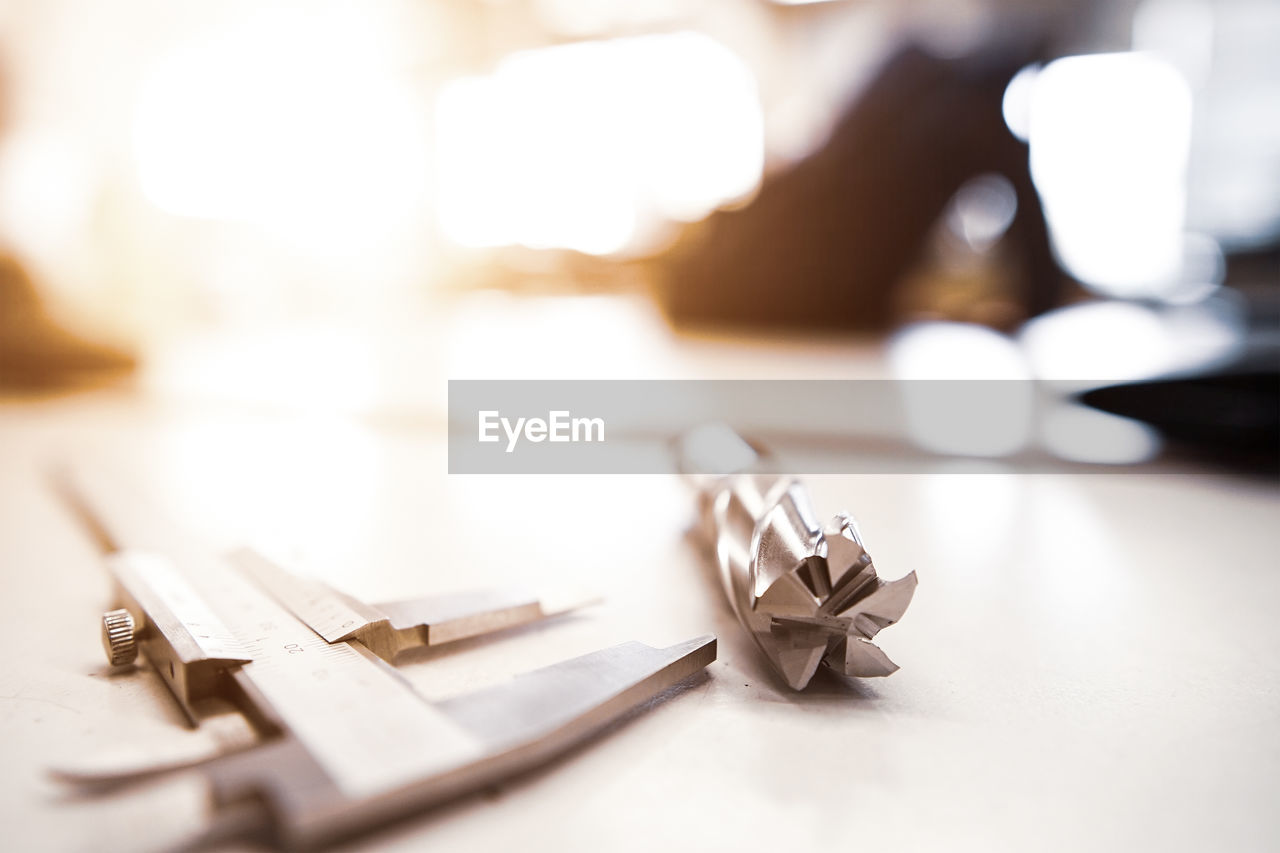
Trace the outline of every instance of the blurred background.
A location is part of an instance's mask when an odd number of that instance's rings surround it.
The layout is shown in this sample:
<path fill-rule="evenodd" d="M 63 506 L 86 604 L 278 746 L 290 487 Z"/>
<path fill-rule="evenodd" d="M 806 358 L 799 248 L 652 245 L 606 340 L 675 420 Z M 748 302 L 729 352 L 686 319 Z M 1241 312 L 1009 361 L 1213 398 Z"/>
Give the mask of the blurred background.
<path fill-rule="evenodd" d="M 371 2 L 199 2 L 11 0 L 0 7 L 0 375 L 7 396 L 47 395 L 114 377 L 164 399 L 218 401 L 291 411 L 443 417 L 446 378 L 890 376 L 1062 380 L 1073 394 L 1107 383 L 1144 381 L 1148 391 L 1092 398 L 1098 408 L 1134 416 L 1192 444 L 1275 455 L 1280 221 L 1280 5 L 1263 0 L 775 2 L 765 0 L 375 0 Z M 797 347 L 817 359 L 786 360 Z"/>
<path fill-rule="evenodd" d="M 401 670 L 433 700 L 627 639 L 661 646 L 712 630 L 721 638 L 714 677 L 553 768 L 372 840 L 405 850 L 714 849 L 956 849 L 1277 850 L 1280 530 L 1280 4 L 1272 0 L 194 0 L 0 0 L 0 572 L 7 608 L 0 815 L 14 849 L 138 849 L 203 824 L 204 790 L 76 797 L 50 779 L 55 754 L 177 742 L 179 713 L 147 671 L 107 678 L 96 639 L 111 587 L 95 543 L 50 484 L 50 470 L 87 465 L 135 481 L 187 532 L 214 546 L 256 544 L 365 601 L 501 586 L 582 585 L 605 598 L 590 614 L 514 640 L 471 646 Z M 832 405 L 776 406 L 735 428 L 802 462 L 821 517 L 844 507 L 856 514 L 884 578 L 920 571 L 918 600 L 886 648 L 905 671 L 877 685 L 835 684 L 797 696 L 773 683 L 683 535 L 696 513 L 677 476 L 449 476 L 449 379 L 805 379 L 874 381 L 902 395 L 891 413 L 834 391 Z M 608 428 L 670 456 L 659 418 Z M 948 379 L 1008 380 L 992 403 Z"/>

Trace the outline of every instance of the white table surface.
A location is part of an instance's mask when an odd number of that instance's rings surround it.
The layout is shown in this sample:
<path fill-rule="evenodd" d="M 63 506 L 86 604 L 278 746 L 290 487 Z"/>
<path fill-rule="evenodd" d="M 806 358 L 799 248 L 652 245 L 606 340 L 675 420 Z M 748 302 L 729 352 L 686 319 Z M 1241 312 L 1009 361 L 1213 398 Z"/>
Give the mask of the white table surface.
<path fill-rule="evenodd" d="M 196 403 L 155 391 L 112 391 L 0 404 L 0 572 L 3 576 L 6 662 L 0 673 L 0 819 L 6 849 L 120 851 L 161 848 L 205 820 L 203 792 L 194 780 L 179 779 L 97 798 L 76 797 L 46 777 L 47 767 L 116 744 L 168 744 L 194 738 L 152 672 L 109 676 L 103 664 L 97 621 L 111 594 L 93 543 L 48 485 L 48 466 L 71 456 L 129 466 L 186 526 L 215 545 L 255 540 L 294 548 L 319 575 L 368 600 L 531 579 L 586 584 L 606 596 L 604 604 L 571 618 L 419 659 L 400 668 L 427 697 L 442 697 L 627 639 L 666 644 L 711 631 L 720 637 L 719 658 L 702 677 L 549 767 L 351 845 L 351 849 L 526 850 L 1088 849 L 1264 850 L 1280 844 L 1280 571 L 1280 504 L 1275 483 L 1214 474 L 838 476 L 809 478 L 819 512 L 853 511 L 883 576 L 919 572 L 919 591 L 903 622 L 881 634 L 882 646 L 903 668 L 891 678 L 854 683 L 820 676 L 805 694 L 790 693 L 769 677 L 683 536 L 692 506 L 680 483 L 666 477 L 449 477 L 442 432 L 426 418 L 360 420 L 333 413 L 265 412 L 244 406 Z M 783 357 L 789 368 L 831 371 L 832 355 L 820 347 Z M 695 363 L 677 347 L 667 364 Z"/>

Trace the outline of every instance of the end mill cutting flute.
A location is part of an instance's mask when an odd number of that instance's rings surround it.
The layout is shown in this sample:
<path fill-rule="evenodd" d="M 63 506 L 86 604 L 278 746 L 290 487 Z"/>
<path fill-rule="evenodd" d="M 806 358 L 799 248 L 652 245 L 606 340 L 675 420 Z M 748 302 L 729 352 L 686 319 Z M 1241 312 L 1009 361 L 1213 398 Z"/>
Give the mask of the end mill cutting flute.
<path fill-rule="evenodd" d="M 737 618 L 784 682 L 796 691 L 806 687 L 820 665 L 856 678 L 886 676 L 899 669 L 872 640 L 878 632 L 900 619 L 910 603 L 918 581 L 914 572 L 892 582 L 879 578 L 852 516 L 839 512 L 824 525 L 819 523 L 803 484 L 791 477 L 753 472 L 758 455 L 745 441 L 724 427 L 687 435 L 680 446 L 681 466 L 699 493 L 700 532 L 712 549 L 722 585 Z M 699 466 L 690 446 L 710 447 L 721 465 Z M 722 463 L 731 456 L 742 464 L 727 468 Z M 709 470 L 737 472 L 719 475 L 696 473 Z"/>

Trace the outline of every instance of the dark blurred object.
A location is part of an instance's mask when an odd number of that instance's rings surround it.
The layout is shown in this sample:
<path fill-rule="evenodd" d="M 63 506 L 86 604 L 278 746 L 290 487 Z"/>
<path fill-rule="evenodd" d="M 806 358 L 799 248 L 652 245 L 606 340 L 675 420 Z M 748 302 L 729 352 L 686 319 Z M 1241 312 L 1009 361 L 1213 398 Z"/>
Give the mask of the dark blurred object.
<path fill-rule="evenodd" d="M 1280 474 L 1280 295 L 1273 290 L 1256 292 L 1247 304 L 1247 330 L 1242 354 L 1227 363 L 1211 365 L 1198 371 L 1093 389 L 1080 396 L 1081 401 L 1102 411 L 1142 421 L 1154 426 L 1175 448 L 1212 461 L 1271 475 Z"/>
<path fill-rule="evenodd" d="M 1019 69 L 1044 57 L 1046 46 L 1041 36 L 1011 35 L 967 56 L 945 60 L 912 45 L 897 51 L 844 116 L 825 146 L 790 170 L 766 181 L 756 199 L 740 210 L 718 212 L 684 237 L 668 255 L 658 276 L 658 300 L 676 325 L 745 325 L 883 329 L 896 320 L 894 288 L 920 258 L 929 235 L 958 188 L 975 176 L 994 172 L 1008 179 L 1016 192 L 1018 211 L 1005 237 L 1018 291 L 1010 296 L 1029 317 L 1056 305 L 1064 279 L 1051 255 L 1045 221 L 1029 173 L 1027 147 L 1010 134 L 1002 115 L 1002 98 L 1008 82 Z"/>
<path fill-rule="evenodd" d="M 0 254 L 0 388 L 31 390 L 57 389 L 98 382 L 132 369 L 135 365 L 134 357 L 113 348 L 90 342 L 61 328 L 47 313 L 27 273 L 15 259 Z"/>
<path fill-rule="evenodd" d="M 27 272 L 15 258 L 0 251 L 0 389 L 15 389 L 23 391 L 40 391 L 79 385 L 130 370 L 135 366 L 135 360 L 130 356 L 112 348 L 90 343 L 64 330 L 48 315 Z M 5 57 L 0 54 L 0 131 L 4 130 L 7 116 L 9 79 L 4 69 Z"/>

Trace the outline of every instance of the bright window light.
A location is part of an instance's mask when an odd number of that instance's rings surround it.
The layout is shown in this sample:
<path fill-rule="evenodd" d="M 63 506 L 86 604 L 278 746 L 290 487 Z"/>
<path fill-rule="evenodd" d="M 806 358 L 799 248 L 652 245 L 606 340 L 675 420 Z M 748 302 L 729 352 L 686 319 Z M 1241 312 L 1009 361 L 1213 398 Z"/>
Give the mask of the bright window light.
<path fill-rule="evenodd" d="M 438 214 L 445 234 L 458 243 L 474 247 L 520 244 L 537 248 L 561 247 L 603 255 L 624 249 L 662 219 L 696 219 L 722 203 L 751 192 L 759 180 L 763 163 L 763 123 L 755 81 L 747 67 L 721 44 L 701 34 L 679 33 L 573 44 L 517 53 L 507 58 L 489 76 L 458 79 L 444 88 L 437 103 Z"/>
<path fill-rule="evenodd" d="M 1126 297 L 1155 297 L 1180 284 L 1186 199 L 1186 172 L 1191 124 L 1192 96 L 1186 80 L 1174 67 L 1163 61 L 1137 52 L 1070 57 L 1050 63 L 1034 79 L 1029 118 L 1031 168 L 1060 259 L 1075 276 L 1107 295 Z"/>
<path fill-rule="evenodd" d="M 1229 360 L 1239 354 L 1243 338 L 1240 318 L 1224 305 L 1213 311 L 1205 305 L 1157 310 L 1135 302 L 1097 301 L 1064 307 L 1032 319 L 1021 330 L 1018 336 L 1036 378 L 1052 381 L 1061 388 L 1088 388 L 1104 382 L 1141 380 L 1181 370 L 1202 369 L 1213 363 Z"/>
<path fill-rule="evenodd" d="M 996 331 L 978 325 L 942 322 L 917 324 L 900 331 L 889 341 L 888 358 L 892 376 L 898 381 L 908 435 L 915 445 L 936 453 L 975 457 L 1003 457 L 1024 449 L 1030 437 L 1034 399 L 1029 370 L 1016 343 Z"/>
<path fill-rule="evenodd" d="M 316 10 L 293 7 L 267 8 L 226 31 L 176 50 L 157 65 L 145 81 L 136 108 L 133 127 L 134 151 L 144 193 L 153 204 L 174 215 L 251 223 L 310 250 L 325 254 L 339 248 L 358 249 L 375 243 L 424 208 L 428 137 L 425 110 L 388 60 L 388 34 L 375 17 L 341 4 Z"/>

